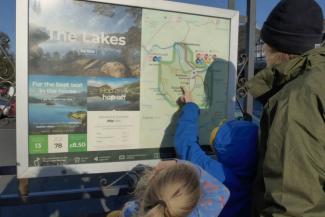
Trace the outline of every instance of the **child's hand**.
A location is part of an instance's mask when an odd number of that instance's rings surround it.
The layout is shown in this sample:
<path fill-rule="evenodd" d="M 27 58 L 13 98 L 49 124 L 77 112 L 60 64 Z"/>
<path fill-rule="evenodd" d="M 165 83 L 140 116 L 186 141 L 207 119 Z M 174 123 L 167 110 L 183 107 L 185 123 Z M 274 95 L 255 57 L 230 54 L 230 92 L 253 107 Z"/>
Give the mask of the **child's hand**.
<path fill-rule="evenodd" d="M 186 103 L 192 102 L 192 96 L 191 92 L 184 87 L 180 87 L 182 92 L 182 96 L 180 98 L 181 102 Z"/>

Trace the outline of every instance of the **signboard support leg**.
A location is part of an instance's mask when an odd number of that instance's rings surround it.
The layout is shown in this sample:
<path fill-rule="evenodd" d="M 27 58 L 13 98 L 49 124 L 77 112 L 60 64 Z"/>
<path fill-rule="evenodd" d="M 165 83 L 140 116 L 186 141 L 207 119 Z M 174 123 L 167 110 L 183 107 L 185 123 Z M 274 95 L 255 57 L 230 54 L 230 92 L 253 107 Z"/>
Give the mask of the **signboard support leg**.
<path fill-rule="evenodd" d="M 22 197 L 27 196 L 28 196 L 29 192 L 29 184 L 28 179 L 24 178 L 25 179 L 18 179 L 18 186 L 19 192 Z"/>

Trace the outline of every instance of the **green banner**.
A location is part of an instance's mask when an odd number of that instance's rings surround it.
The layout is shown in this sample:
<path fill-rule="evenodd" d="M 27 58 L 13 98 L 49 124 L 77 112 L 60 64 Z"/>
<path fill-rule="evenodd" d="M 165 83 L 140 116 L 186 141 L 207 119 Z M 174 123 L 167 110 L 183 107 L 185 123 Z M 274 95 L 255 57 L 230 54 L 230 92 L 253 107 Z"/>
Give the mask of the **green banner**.
<path fill-rule="evenodd" d="M 68 137 L 68 144 L 69 144 L 68 148 L 69 152 L 86 152 L 87 150 L 87 134 L 70 134 Z"/>
<path fill-rule="evenodd" d="M 48 153 L 48 136 L 46 135 L 30 135 L 29 138 L 29 153 L 32 154 L 41 154 Z"/>

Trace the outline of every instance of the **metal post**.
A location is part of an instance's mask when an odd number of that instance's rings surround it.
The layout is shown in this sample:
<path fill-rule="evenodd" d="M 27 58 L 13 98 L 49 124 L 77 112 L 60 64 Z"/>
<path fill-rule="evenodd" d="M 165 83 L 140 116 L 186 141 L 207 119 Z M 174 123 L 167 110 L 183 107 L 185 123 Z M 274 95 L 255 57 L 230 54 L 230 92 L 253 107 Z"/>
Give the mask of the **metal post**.
<path fill-rule="evenodd" d="M 247 0 L 247 11 L 248 21 L 247 26 L 246 49 L 248 52 L 248 59 L 247 76 L 247 80 L 251 79 L 254 75 L 254 70 L 255 58 L 256 54 L 255 53 L 256 33 L 256 0 Z M 245 104 L 245 110 L 250 114 L 252 114 L 253 110 L 253 97 L 249 94 L 247 94 L 247 96 Z"/>
<path fill-rule="evenodd" d="M 230 9 L 234 10 L 235 8 L 235 0 L 228 0 L 228 9 Z"/>

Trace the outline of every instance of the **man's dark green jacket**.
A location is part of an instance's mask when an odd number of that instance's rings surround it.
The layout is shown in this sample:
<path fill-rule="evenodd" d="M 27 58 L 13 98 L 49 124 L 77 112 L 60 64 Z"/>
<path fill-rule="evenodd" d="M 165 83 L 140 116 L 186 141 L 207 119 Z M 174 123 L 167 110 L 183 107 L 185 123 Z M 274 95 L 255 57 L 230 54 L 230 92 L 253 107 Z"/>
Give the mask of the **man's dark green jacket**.
<path fill-rule="evenodd" d="M 256 205 L 260 207 L 260 216 L 271 217 L 325 217 L 325 48 L 318 48 L 309 51 L 304 54 L 284 63 L 267 68 L 263 70 L 247 83 L 248 91 L 255 97 L 264 103 L 264 109 L 262 114 L 260 126 L 259 159 L 259 169 L 256 189 L 263 198 L 256 199 Z M 264 200 L 263 205 L 257 203 Z"/>

